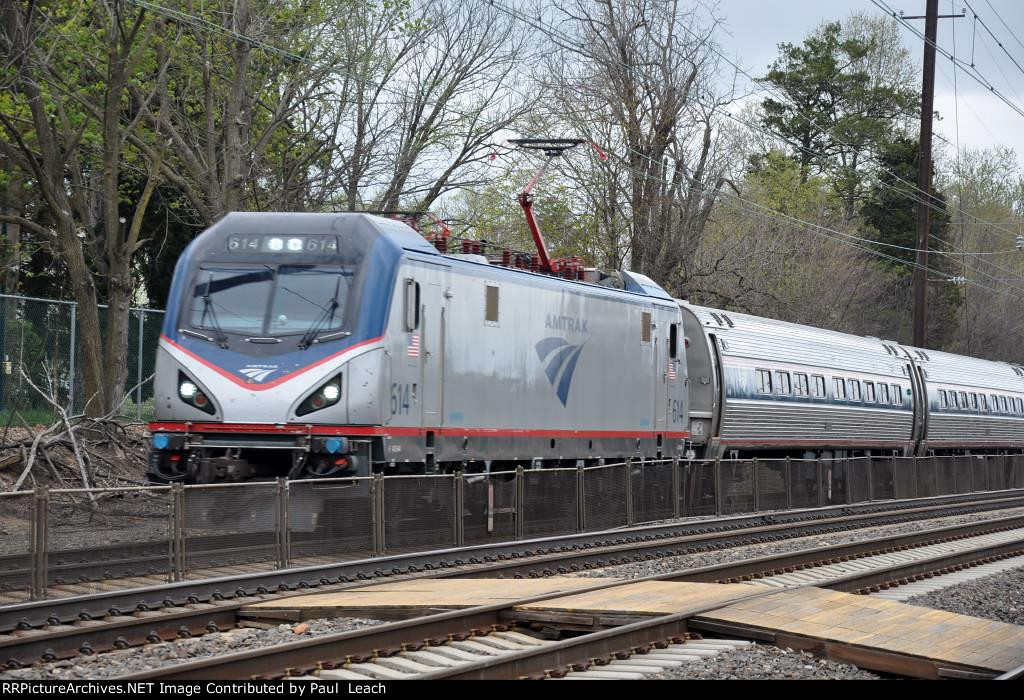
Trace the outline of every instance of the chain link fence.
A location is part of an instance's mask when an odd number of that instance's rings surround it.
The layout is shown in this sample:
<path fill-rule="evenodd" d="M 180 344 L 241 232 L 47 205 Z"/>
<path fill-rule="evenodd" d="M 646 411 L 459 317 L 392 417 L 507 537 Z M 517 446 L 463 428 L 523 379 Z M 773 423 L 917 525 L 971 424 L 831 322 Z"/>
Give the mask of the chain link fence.
<path fill-rule="evenodd" d="M 0 562 L 0 604 L 149 584 L 379 556 L 603 530 L 681 517 L 711 516 L 992 490 L 1024 489 L 1024 454 L 915 458 L 881 457 L 828 460 L 793 460 L 641 461 L 576 468 L 493 473 L 382 477 L 231 484 L 80 490 L 46 490 L 0 494 Z"/>
<path fill-rule="evenodd" d="M 82 412 L 86 401 L 80 340 L 81 332 L 77 303 L 0 294 L 0 415 L 6 425 L 18 424 L 17 415 L 30 424 L 50 423 L 54 417 L 54 410 L 46 397 L 50 397 L 72 414 Z M 127 363 L 126 399 L 122 407 L 122 416 L 150 421 L 153 417 L 153 383 L 150 378 L 155 369 L 155 359 L 164 313 L 160 310 L 132 308 L 130 312 Z M 100 324 L 105 325 L 107 308 L 100 305 Z"/>

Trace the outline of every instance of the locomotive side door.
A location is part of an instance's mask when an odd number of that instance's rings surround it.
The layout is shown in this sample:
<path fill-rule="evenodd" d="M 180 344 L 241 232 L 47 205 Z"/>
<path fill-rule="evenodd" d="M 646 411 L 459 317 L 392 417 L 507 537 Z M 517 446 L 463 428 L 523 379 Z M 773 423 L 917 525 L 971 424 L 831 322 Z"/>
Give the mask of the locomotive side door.
<path fill-rule="evenodd" d="M 421 372 L 422 407 L 421 426 L 428 431 L 441 426 L 443 409 L 444 360 L 448 306 L 449 284 L 449 271 L 447 267 L 438 265 L 428 265 L 425 271 L 420 300 L 422 325 Z M 433 446 L 431 436 L 427 435 L 427 449 Z"/>
<path fill-rule="evenodd" d="M 670 324 L 664 323 L 659 316 L 656 323 L 656 331 L 653 335 L 653 349 L 654 403 L 655 412 L 654 421 L 654 430 L 660 432 L 666 430 L 667 388 L 667 364 L 668 328 Z"/>

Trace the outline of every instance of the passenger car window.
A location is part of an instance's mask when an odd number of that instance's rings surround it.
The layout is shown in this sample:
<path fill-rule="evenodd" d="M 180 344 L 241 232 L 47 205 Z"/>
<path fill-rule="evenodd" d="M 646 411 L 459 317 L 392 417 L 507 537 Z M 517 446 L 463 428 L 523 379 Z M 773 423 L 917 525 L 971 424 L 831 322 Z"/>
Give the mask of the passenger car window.
<path fill-rule="evenodd" d="M 978 397 L 977 393 L 970 393 L 970 405 L 973 410 L 978 410 L 979 407 L 978 402 Z"/>
<path fill-rule="evenodd" d="M 895 405 L 902 405 L 903 401 L 902 390 L 901 385 L 895 384 L 891 384 L 892 392 L 892 403 Z"/>
<path fill-rule="evenodd" d="M 987 396 L 981 393 L 980 398 L 980 404 L 982 412 L 988 412 L 989 410 Z"/>
<path fill-rule="evenodd" d="M 789 372 L 781 371 L 776 371 L 776 390 L 781 395 L 788 395 L 792 393 L 791 388 L 791 380 Z"/>
<path fill-rule="evenodd" d="M 797 396 L 805 396 L 809 395 L 809 382 L 807 374 L 797 373 L 795 376 L 795 392 Z"/>
<path fill-rule="evenodd" d="M 854 401 L 861 401 L 861 388 L 859 380 L 851 379 L 849 383 L 850 399 Z"/>
<path fill-rule="evenodd" d="M 818 375 L 814 375 L 814 396 L 819 397 L 826 397 L 826 390 L 825 377 Z"/>
<path fill-rule="evenodd" d="M 878 384 L 879 394 L 879 402 L 883 404 L 890 404 L 889 386 L 886 384 Z"/>
<path fill-rule="evenodd" d="M 757 370 L 757 381 L 758 379 L 757 389 L 758 393 L 771 393 L 772 389 L 771 372 L 768 370 Z"/>
<path fill-rule="evenodd" d="M 842 400 L 846 399 L 846 384 L 844 378 L 834 378 L 835 394 L 835 400 Z"/>
<path fill-rule="evenodd" d="M 944 408 L 948 407 L 948 398 L 946 390 L 939 389 L 940 407 Z"/>
<path fill-rule="evenodd" d="M 647 343 L 651 342 L 652 330 L 652 316 L 650 312 L 642 312 L 642 335 L 641 339 L 643 343 Z"/>
<path fill-rule="evenodd" d="M 866 402 L 872 403 L 876 403 L 875 386 L 873 382 L 864 382 L 864 397 Z"/>

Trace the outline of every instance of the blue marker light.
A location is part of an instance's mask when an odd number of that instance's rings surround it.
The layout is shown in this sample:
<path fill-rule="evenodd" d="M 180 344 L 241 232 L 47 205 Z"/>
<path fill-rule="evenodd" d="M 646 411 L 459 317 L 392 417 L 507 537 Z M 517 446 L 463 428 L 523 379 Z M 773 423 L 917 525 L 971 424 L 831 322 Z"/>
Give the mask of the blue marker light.
<path fill-rule="evenodd" d="M 152 444 L 154 448 L 158 450 L 162 450 L 167 448 L 169 444 L 169 437 L 164 434 L 155 434 L 152 439 Z"/>
<path fill-rule="evenodd" d="M 325 441 L 325 447 L 328 452 L 333 453 L 337 453 L 342 447 L 343 443 L 342 439 L 336 438 L 330 438 Z"/>

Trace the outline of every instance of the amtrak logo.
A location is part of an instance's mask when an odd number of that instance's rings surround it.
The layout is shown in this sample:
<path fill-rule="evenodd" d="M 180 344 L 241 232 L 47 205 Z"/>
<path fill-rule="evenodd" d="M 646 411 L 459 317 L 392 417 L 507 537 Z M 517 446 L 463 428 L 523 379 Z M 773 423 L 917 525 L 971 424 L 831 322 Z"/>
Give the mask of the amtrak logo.
<path fill-rule="evenodd" d="M 572 345 L 562 338 L 556 337 L 548 337 L 540 341 L 534 346 L 542 365 L 546 363 L 545 372 L 563 406 L 567 405 L 567 399 L 575 369 L 584 344 Z"/>
<path fill-rule="evenodd" d="M 256 365 L 249 365 L 239 370 L 239 373 L 246 377 L 252 382 L 258 383 L 262 382 L 270 375 L 278 369 L 278 366 Z"/>

